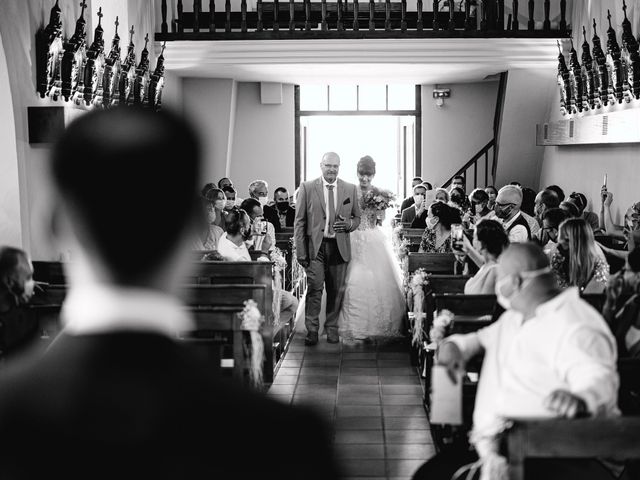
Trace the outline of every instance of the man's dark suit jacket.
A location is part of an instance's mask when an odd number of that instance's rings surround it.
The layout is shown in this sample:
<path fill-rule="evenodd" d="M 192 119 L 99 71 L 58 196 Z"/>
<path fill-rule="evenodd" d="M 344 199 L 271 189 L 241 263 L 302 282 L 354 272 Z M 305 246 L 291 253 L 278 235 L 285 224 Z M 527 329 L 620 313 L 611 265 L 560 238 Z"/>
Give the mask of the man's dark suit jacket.
<path fill-rule="evenodd" d="M 401 206 L 401 212 L 408 208 L 409 207 L 414 205 L 415 203 L 413 196 L 408 196 L 410 197 L 405 198 L 402 203 Z"/>
<path fill-rule="evenodd" d="M 263 209 L 264 215 L 266 220 L 271 222 L 276 229 L 276 233 L 282 230 L 280 224 L 279 213 L 276 206 L 265 206 Z M 286 211 L 286 220 L 285 218 L 286 227 L 293 227 L 295 220 L 295 208 L 289 206 Z"/>
<path fill-rule="evenodd" d="M 413 205 L 402 211 L 401 222 L 404 223 L 411 223 L 411 228 L 426 228 L 426 219 L 428 215 L 428 209 L 425 209 L 422 214 L 418 217 L 416 217 L 416 210 L 414 205 Z"/>
<path fill-rule="evenodd" d="M 312 412 L 287 406 L 231 384 L 218 377 L 185 346 L 159 334 L 123 332 L 76 336 L 60 335 L 41 359 L 29 358 L 2 371 L 0 382 L 0 479 L 80 478 L 226 479 L 254 479 L 269 478 L 290 479 L 330 479 L 338 478 L 330 447 L 330 437 L 322 422 Z"/>
<path fill-rule="evenodd" d="M 266 205 L 263 208 L 263 215 L 265 220 L 273 224 L 276 232 L 281 232 L 282 230 L 280 223 L 279 217 L 275 207 L 270 206 Z M 293 215 L 295 218 L 295 209 Z M 293 221 L 292 224 L 293 226 Z"/>

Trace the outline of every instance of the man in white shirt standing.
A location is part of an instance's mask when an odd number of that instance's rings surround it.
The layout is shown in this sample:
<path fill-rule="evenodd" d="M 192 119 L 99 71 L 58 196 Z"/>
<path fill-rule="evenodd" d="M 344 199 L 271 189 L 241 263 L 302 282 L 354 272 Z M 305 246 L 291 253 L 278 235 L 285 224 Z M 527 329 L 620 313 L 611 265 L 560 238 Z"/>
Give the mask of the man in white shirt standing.
<path fill-rule="evenodd" d="M 506 311 L 495 324 L 473 333 L 448 337 L 438 348 L 437 363 L 446 367 L 453 379 L 459 378 L 467 361 L 477 354 L 484 353 L 484 357 L 473 414 L 473 428 L 470 439 L 477 455 L 485 461 L 500 460 L 500 439 L 509 418 L 540 417 L 614 416 L 618 414 L 617 395 L 619 380 L 616 364 L 617 356 L 615 340 L 602 316 L 580 297 L 576 288 L 560 291 L 550 270 L 548 260 L 540 247 L 532 243 L 511 245 L 500 257 L 496 293 L 499 301 Z M 460 466 L 473 460 L 473 455 L 466 451 L 450 452 L 425 464 L 416 475 L 415 479 L 448 479 Z M 554 460 L 552 469 L 548 463 L 542 461 L 531 467 L 545 473 L 545 480 L 555 479 L 553 471 L 564 472 L 564 478 L 600 478 L 583 476 L 583 469 L 606 472 L 597 461 L 565 462 Z M 543 478 L 535 475 L 530 478 Z"/>
<path fill-rule="evenodd" d="M 522 202 L 522 190 L 518 187 L 514 185 L 506 185 L 499 190 L 494 209 L 496 216 L 502 220 L 503 225 L 509 236 L 510 243 L 519 243 L 531 240 L 531 231 L 528 223 L 521 213 L 520 209 Z"/>

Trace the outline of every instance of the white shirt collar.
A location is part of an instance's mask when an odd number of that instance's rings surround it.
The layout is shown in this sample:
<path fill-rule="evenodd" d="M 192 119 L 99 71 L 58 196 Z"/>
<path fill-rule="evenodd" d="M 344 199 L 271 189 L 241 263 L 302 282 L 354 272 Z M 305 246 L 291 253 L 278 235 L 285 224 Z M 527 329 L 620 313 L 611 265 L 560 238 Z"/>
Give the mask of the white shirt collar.
<path fill-rule="evenodd" d="M 327 182 L 323 175 L 321 177 L 323 185 L 323 186 L 325 189 L 328 185 L 335 186 L 333 187 L 337 186 L 338 181 L 337 177 L 336 180 L 332 183 Z"/>
<path fill-rule="evenodd" d="M 503 222 L 503 225 L 505 229 L 510 227 L 516 220 L 517 218 L 521 216 L 521 212 L 519 210 L 518 213 L 508 221 L 507 222 Z"/>
<path fill-rule="evenodd" d="M 72 287 L 63 304 L 61 315 L 65 333 L 73 335 L 108 333 L 115 331 L 141 331 L 165 334 L 174 338 L 178 332 L 193 329 L 193 322 L 185 308 L 178 300 L 163 292 L 140 288 L 127 288 L 101 284 L 91 284 Z"/>

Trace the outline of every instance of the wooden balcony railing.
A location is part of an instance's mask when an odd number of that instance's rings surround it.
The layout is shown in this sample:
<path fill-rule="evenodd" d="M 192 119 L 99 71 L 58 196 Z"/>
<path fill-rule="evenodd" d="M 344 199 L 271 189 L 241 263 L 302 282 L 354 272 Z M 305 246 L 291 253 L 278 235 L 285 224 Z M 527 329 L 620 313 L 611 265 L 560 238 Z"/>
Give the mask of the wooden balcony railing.
<path fill-rule="evenodd" d="M 427 37 L 440 38 L 503 38 L 510 37 L 533 38 L 554 38 L 571 36 L 566 21 L 566 0 L 553 0 L 559 3 L 559 18 L 550 19 L 550 0 L 544 0 L 543 12 L 536 11 L 534 1 L 522 2 L 513 0 L 507 8 L 511 12 L 505 12 L 505 0 L 443 0 L 424 0 L 431 8 L 426 10 L 422 0 L 417 0 L 416 11 L 407 11 L 407 0 L 387 0 L 383 2 L 351 0 L 326 1 L 292 0 L 255 1 L 255 8 L 249 8 L 246 0 L 242 0 L 232 9 L 231 0 L 226 0 L 224 11 L 216 11 L 214 0 L 208 1 L 208 10 L 203 10 L 202 0 L 193 0 L 191 11 L 186 11 L 183 0 L 177 0 L 177 12 L 168 12 L 166 0 L 161 1 L 162 20 L 160 32 L 155 35 L 156 41 L 189 40 L 299 39 L 345 38 L 419 38 Z M 526 26 L 519 21 L 520 3 L 527 3 L 528 19 Z"/>

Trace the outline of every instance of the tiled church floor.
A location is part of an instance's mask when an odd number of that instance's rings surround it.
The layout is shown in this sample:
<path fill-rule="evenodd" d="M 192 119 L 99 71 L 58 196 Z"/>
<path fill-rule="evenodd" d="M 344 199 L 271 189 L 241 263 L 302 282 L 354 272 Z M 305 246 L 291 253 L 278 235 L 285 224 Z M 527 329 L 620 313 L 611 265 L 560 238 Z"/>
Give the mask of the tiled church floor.
<path fill-rule="evenodd" d="M 312 405 L 333 427 L 334 451 L 341 462 L 347 478 L 394 479 L 408 479 L 423 462 L 435 453 L 426 416 L 422 404 L 422 388 L 415 371 L 409 364 L 408 348 L 405 344 L 385 345 L 362 345 L 328 344 L 324 336 L 314 347 L 304 347 L 304 333 L 297 332 L 268 395 L 287 403 Z"/>

